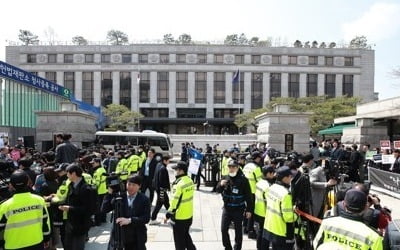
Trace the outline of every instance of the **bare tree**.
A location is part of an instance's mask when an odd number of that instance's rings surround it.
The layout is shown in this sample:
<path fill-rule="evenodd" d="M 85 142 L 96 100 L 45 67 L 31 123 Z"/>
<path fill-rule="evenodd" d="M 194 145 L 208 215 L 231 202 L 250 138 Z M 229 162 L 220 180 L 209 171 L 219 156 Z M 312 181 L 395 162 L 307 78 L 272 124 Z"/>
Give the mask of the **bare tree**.
<path fill-rule="evenodd" d="M 51 26 L 48 26 L 44 31 L 45 37 L 47 41 L 48 41 L 50 45 L 53 45 L 55 41 L 55 39 L 57 36 L 57 35 L 54 30 Z"/>
<path fill-rule="evenodd" d="M 109 30 L 107 34 L 107 40 L 113 45 L 123 45 L 128 43 L 128 35 L 121 31 L 117 30 Z"/>
<path fill-rule="evenodd" d="M 165 44 L 171 44 L 175 43 L 175 41 L 172 35 L 173 34 L 166 34 L 163 36 L 163 40 Z"/>
<path fill-rule="evenodd" d="M 26 45 L 34 45 L 38 43 L 39 42 L 38 38 L 39 37 L 31 32 L 32 31 L 26 30 L 19 30 L 19 34 L 18 36 L 19 40 L 23 42 L 25 46 Z"/>

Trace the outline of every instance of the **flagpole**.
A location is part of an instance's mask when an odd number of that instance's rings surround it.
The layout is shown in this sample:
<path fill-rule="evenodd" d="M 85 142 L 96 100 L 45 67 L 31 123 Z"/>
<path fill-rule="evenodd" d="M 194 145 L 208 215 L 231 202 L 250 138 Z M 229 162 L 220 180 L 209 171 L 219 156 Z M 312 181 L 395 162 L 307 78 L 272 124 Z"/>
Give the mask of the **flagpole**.
<path fill-rule="evenodd" d="M 140 70 L 138 67 L 137 83 L 137 105 L 138 113 L 140 116 Z M 139 133 L 140 131 L 140 117 L 138 117 L 138 125 L 137 127 Z"/>
<path fill-rule="evenodd" d="M 240 113 L 241 101 L 241 87 L 240 76 L 240 72 L 239 70 L 238 79 L 238 83 L 239 87 L 238 85 L 239 91 L 238 90 L 239 95 L 238 100 L 239 100 L 238 111 L 238 115 L 240 115 L 241 111 Z M 240 136 L 240 127 L 238 127 L 238 133 Z"/>

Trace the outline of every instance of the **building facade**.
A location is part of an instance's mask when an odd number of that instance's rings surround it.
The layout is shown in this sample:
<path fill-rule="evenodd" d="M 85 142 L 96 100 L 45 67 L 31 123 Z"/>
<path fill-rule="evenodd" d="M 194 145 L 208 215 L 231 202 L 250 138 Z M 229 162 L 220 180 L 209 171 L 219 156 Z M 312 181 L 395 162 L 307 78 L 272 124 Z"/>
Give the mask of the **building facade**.
<path fill-rule="evenodd" d="M 139 111 L 146 117 L 140 120 L 140 129 L 151 129 L 167 133 L 238 133 L 237 127 L 233 123 L 236 114 L 250 111 L 265 106 L 273 97 L 301 97 L 327 95 L 333 97 L 345 95 L 362 97 L 364 102 L 374 101 L 374 50 L 359 49 L 266 47 L 211 45 L 136 44 L 120 46 L 102 45 L 74 46 L 6 46 L 6 61 L 72 90 L 76 99 L 98 106 L 105 106 L 111 103 L 122 104 L 135 111 Z M 239 69 L 240 75 L 238 83 L 232 83 L 233 75 Z"/>

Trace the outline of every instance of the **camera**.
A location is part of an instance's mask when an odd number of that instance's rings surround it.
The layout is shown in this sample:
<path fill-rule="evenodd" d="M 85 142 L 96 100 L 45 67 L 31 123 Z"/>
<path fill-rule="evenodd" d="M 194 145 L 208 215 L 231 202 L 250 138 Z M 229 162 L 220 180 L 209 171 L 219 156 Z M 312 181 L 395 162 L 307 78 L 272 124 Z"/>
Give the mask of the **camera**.
<path fill-rule="evenodd" d="M 113 190 L 113 193 L 118 193 L 124 190 L 123 184 L 121 181 L 119 176 L 125 174 L 124 172 L 118 173 L 113 172 L 109 174 L 102 174 L 106 176 L 106 185 Z"/>

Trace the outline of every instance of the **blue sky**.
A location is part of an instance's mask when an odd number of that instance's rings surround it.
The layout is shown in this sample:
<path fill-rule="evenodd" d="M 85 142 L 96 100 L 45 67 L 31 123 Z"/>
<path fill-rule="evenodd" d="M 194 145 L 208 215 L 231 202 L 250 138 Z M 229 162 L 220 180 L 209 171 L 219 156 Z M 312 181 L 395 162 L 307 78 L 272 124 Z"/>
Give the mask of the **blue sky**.
<path fill-rule="evenodd" d="M 118 29 L 128 34 L 131 42 L 137 41 L 161 39 L 165 33 L 171 33 L 176 38 L 183 33 L 191 34 L 193 40 L 206 41 L 223 41 L 227 34 L 244 33 L 249 37 L 257 36 L 263 39 L 271 37 L 283 44 L 292 44 L 295 40 L 308 41 L 347 43 L 356 35 L 365 35 L 375 51 L 375 91 L 379 93 L 380 100 L 400 95 L 400 79 L 395 79 L 390 72 L 400 66 L 400 51 L 398 47 L 400 39 L 400 1 L 396 0 L 381 1 L 377 0 L 301 0 L 201 0 L 149 0 L 143 1 L 121 0 L 108 1 L 78 0 L 61 1 L 43 0 L 14 0 L 2 2 L 2 29 L 0 35 L 0 60 L 5 60 L 5 45 L 10 41 L 17 41 L 18 29 L 27 29 L 37 34 L 42 41 L 49 40 L 48 32 L 53 29 L 53 39 L 57 41 L 70 41 L 73 36 L 80 35 L 91 41 L 105 41 L 107 30 Z"/>

